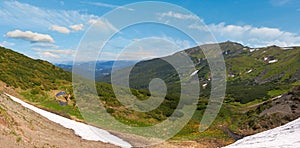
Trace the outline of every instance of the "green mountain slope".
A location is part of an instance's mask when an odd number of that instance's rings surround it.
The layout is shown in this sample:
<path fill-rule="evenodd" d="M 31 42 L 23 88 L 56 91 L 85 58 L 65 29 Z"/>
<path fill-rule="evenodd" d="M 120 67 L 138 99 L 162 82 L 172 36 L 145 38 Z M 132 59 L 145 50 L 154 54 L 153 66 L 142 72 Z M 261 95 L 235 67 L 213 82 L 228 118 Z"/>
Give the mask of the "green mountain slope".
<path fill-rule="evenodd" d="M 254 49 L 234 42 L 225 42 L 219 44 L 224 56 L 227 72 L 227 84 L 225 100 L 217 117 L 209 129 L 200 134 L 197 130 L 208 101 L 210 94 L 210 70 L 208 64 L 204 55 L 200 49 L 201 47 L 208 48 L 215 45 L 202 45 L 202 46 L 184 50 L 191 58 L 196 66 L 200 84 L 207 84 L 207 86 L 201 88 L 198 104 L 198 108 L 193 117 L 185 127 L 172 139 L 189 139 L 202 141 L 204 139 L 216 140 L 221 143 L 232 138 L 244 136 L 266 130 L 286 123 L 299 117 L 294 113 L 287 112 L 280 114 L 276 112 L 262 115 L 261 113 L 273 107 L 276 109 L 276 100 L 271 98 L 284 94 L 290 94 L 292 88 L 299 85 L 300 75 L 300 47 L 295 47 L 283 48 L 275 46 Z M 178 93 L 180 89 L 180 82 L 177 74 L 172 66 L 160 59 L 151 59 L 153 60 L 142 61 L 136 64 L 132 69 L 129 76 L 130 87 L 147 91 L 149 83 L 153 78 L 160 78 L 164 80 L 168 88 L 168 95 L 172 95 L 173 100 L 177 102 L 179 98 Z M 298 97 L 294 95 L 294 99 L 288 105 L 286 110 L 294 108 Z M 125 69 L 116 72 L 116 79 L 123 79 L 124 75 L 124 71 L 129 71 Z M 110 83 L 110 75 L 100 80 L 106 82 Z M 241 136 L 232 136 L 232 132 L 239 134 Z M 280 97 L 279 102 L 284 102 L 285 99 Z M 285 103 L 282 103 L 282 106 L 286 106 Z M 190 74 L 194 73 L 191 70 Z"/>
<path fill-rule="evenodd" d="M 206 141 L 214 141 L 215 146 L 222 146 L 233 141 L 228 131 L 234 132 L 243 136 L 259 132 L 287 122 L 297 117 L 298 110 L 291 114 L 287 113 L 279 114 L 273 112 L 270 114 L 263 114 L 271 111 L 279 105 L 270 98 L 285 93 L 292 95 L 290 102 L 295 102 L 287 105 L 292 109 L 296 109 L 295 106 L 299 101 L 299 89 L 291 90 L 291 88 L 300 85 L 299 80 L 299 57 L 300 47 L 294 47 L 293 49 L 283 50 L 282 48 L 273 46 L 254 51 L 250 48 L 237 43 L 229 42 L 219 44 L 224 54 L 228 73 L 226 97 L 218 116 L 209 129 L 202 133 L 198 132 L 198 127 L 207 104 L 210 91 L 210 71 L 205 57 L 199 48 L 192 48 L 185 51 L 192 59 L 196 66 L 198 76 L 201 84 L 208 84 L 205 88 L 202 87 L 198 102 L 198 107 L 193 117 L 188 123 L 172 140 L 193 140 L 201 142 Z M 42 108 L 70 118 L 83 120 L 76 106 L 76 100 L 74 99 L 70 73 L 56 67 L 48 62 L 40 60 L 34 60 L 8 49 L 0 47 L 0 80 L 6 83 L 7 86 L 11 86 L 28 102 Z M 178 104 L 180 92 L 179 78 L 174 68 L 167 63 L 159 59 L 154 59 L 140 62 L 134 67 L 130 76 L 130 83 L 131 91 L 139 100 L 147 100 L 151 94 L 148 90 L 148 86 L 151 79 L 159 77 L 167 82 L 168 92 L 165 99 L 159 107 L 149 112 L 141 112 L 128 109 L 118 101 L 110 84 L 102 83 L 96 83 L 99 98 L 104 105 L 107 111 L 119 121 L 127 125 L 144 127 L 153 125 L 166 120 L 174 111 Z M 69 98 L 68 105 L 62 106 L 58 103 L 55 94 L 64 90 Z M 279 60 L 274 63 L 268 63 L 265 57 Z M 176 113 L 176 118 L 180 118 L 183 114 L 180 111 Z M 284 102 L 285 99 L 280 99 L 279 102 Z M 1 88 L 4 92 L 7 87 Z M 128 96 L 121 96 L 126 99 Z M 111 78 L 107 77 L 107 82 Z M 122 70 L 118 71 L 121 75 Z"/>
<path fill-rule="evenodd" d="M 284 48 L 273 46 L 253 49 L 240 44 L 227 41 L 229 42 L 220 43 L 219 45 L 224 55 L 227 72 L 227 99 L 245 103 L 252 101 L 256 99 L 273 97 L 276 93 L 274 92 L 283 92 L 291 88 L 290 84 L 296 81 L 300 80 L 300 47 L 294 47 Z M 133 68 L 130 74 L 130 87 L 137 89 L 148 89 L 148 85 L 151 79 L 157 77 L 162 78 L 173 91 L 169 93 L 174 93 L 178 92 L 178 86 L 173 85 L 180 82 L 176 72 L 172 66 L 160 59 L 152 59 L 154 60 L 143 61 L 136 64 Z M 210 91 L 210 69 L 201 48 L 209 48 L 214 46 L 210 44 L 185 50 L 183 51 L 188 54 L 196 65 L 196 69 L 199 70 L 198 75 L 201 84 L 208 84 L 205 90 L 204 88 L 200 96 L 207 97 Z M 99 81 L 110 82 L 110 76 L 108 76 Z M 118 71 L 120 80 L 122 78 L 122 70 Z"/>
<path fill-rule="evenodd" d="M 66 72 L 59 68 L 46 61 L 38 60 L 34 60 L 30 58 L 6 48 L 0 47 L 0 65 L 1 69 L 0 74 L 0 80 L 4 82 L 10 86 L 14 86 L 15 88 L 19 87 L 23 89 L 33 88 L 34 87 L 39 86 L 43 89 L 48 90 L 58 88 L 56 83 L 60 80 L 64 80 L 70 82 L 71 80 L 71 73 Z"/>

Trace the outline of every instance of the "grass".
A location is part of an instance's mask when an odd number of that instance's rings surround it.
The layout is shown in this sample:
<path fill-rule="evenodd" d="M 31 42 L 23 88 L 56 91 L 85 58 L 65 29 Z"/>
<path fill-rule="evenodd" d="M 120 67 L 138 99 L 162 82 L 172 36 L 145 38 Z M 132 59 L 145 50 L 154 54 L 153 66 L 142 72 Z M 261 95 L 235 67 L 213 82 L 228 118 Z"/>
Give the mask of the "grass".
<path fill-rule="evenodd" d="M 70 115 L 76 117 L 78 119 L 82 120 L 83 118 L 80 113 L 80 112 L 77 108 L 70 106 L 61 106 L 56 102 L 53 100 L 46 100 L 42 102 L 37 105 L 43 108 L 46 108 L 48 110 L 53 111 L 59 114 L 67 117 L 70 118 L 69 114 Z"/>
<path fill-rule="evenodd" d="M 216 119 L 212 124 L 209 129 L 201 133 L 197 130 L 207 103 L 209 95 L 205 96 L 198 105 L 198 109 L 188 123 L 173 139 L 183 140 L 184 139 L 192 140 L 199 139 L 223 139 L 227 140 L 230 138 L 221 129 L 227 127 L 234 131 L 238 131 L 241 123 L 247 122 L 249 118 L 255 118 L 255 116 L 241 113 L 244 108 L 260 103 L 270 98 L 284 93 L 292 87 L 290 86 L 300 85 L 300 81 L 290 84 L 289 78 L 295 74 L 299 64 L 299 50 L 289 50 L 285 51 L 271 48 L 264 53 L 263 50 L 252 52 L 238 53 L 242 47 L 234 45 L 230 43 L 221 44 L 224 50 L 229 50 L 233 53 L 225 56 L 228 75 L 230 73 L 237 75 L 227 81 L 227 97 Z M 73 116 L 79 119 L 83 119 L 78 109 L 74 104 L 66 106 L 61 106 L 56 102 L 51 90 L 70 90 L 68 93 L 72 94 L 71 89 L 70 74 L 61 70 L 47 62 L 38 60 L 33 60 L 8 50 L 0 48 L 4 52 L 0 52 L 0 57 L 11 58 L 0 62 L 1 69 L 8 72 L 0 74 L 0 79 L 10 85 L 19 87 L 25 91 L 20 92 L 27 101 L 42 108 L 55 113 L 69 117 Z M 147 113 L 143 113 L 127 110 L 118 102 L 110 85 L 108 84 L 97 84 L 97 89 L 101 101 L 106 103 L 106 107 L 111 109 L 108 110 L 115 119 L 130 126 L 139 127 L 151 126 L 169 117 L 164 113 L 173 111 L 172 107 L 176 106 L 179 99 L 174 94 L 180 90 L 179 80 L 175 69 L 166 62 L 157 59 L 155 60 L 140 62 L 134 69 L 130 78 L 132 87 L 139 89 L 146 89 L 150 81 L 151 75 L 164 79 L 170 88 L 170 96 L 164 104 L 155 112 Z M 210 74 L 209 68 L 203 54 L 200 50 L 188 54 L 195 60 L 202 59 L 201 64 L 195 69 L 200 69 L 199 74 L 199 78 L 207 79 Z M 135 90 L 131 90 L 141 100 L 147 99 L 149 92 L 147 91 Z M 268 64 L 262 60 L 267 56 L 273 56 L 280 61 L 272 64 Z M 94 120 L 97 111 L 87 113 L 87 116 Z M 253 72 L 247 74 L 246 71 L 253 68 Z M 265 84 L 254 83 L 255 79 Z M 102 122 L 106 124 L 114 124 L 107 121 Z M 277 76 L 283 73 L 281 78 L 277 78 Z M 270 82 L 262 82 L 267 80 L 271 78 Z M 13 63 L 13 61 L 22 63 Z M 90 106 L 86 107 L 91 110 Z M 209 91 L 209 87 L 205 91 Z M 104 118 L 98 120 L 106 120 Z M 127 96 L 122 96 L 126 99 Z M 144 74 L 139 73 L 144 72 Z"/>
<path fill-rule="evenodd" d="M 268 95 L 271 97 L 275 97 L 283 94 L 287 92 L 286 90 L 270 90 L 272 91 L 268 91 Z"/>
<path fill-rule="evenodd" d="M 26 100 L 34 104 L 39 107 L 47 110 L 64 116 L 70 118 L 70 116 L 72 116 L 78 119 L 83 120 L 83 118 L 80 113 L 80 112 L 77 107 L 71 106 L 70 105 L 66 106 L 60 106 L 58 102 L 56 102 L 54 97 L 50 97 L 49 94 L 51 92 L 44 92 L 44 95 L 36 94 L 32 94 L 30 90 L 26 90 L 28 91 L 23 91 L 20 93 L 25 99 Z"/>
<path fill-rule="evenodd" d="M 292 86 L 299 86 L 300 85 L 300 81 L 295 81 L 297 82 L 292 83 Z"/>

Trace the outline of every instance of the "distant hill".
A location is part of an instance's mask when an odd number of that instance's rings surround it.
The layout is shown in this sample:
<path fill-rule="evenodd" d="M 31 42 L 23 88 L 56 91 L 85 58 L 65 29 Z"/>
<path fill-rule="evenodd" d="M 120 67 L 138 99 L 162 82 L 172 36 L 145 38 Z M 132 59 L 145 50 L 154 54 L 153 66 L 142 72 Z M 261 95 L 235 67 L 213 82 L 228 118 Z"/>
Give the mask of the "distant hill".
<path fill-rule="evenodd" d="M 114 71 L 117 70 L 133 65 L 138 62 L 136 61 L 127 61 L 123 60 L 125 61 L 118 61 L 118 65 L 114 65 L 115 61 L 98 61 L 97 60 L 95 68 L 90 66 L 95 64 L 95 62 L 79 62 L 79 64 L 77 68 L 81 68 L 84 71 L 90 71 L 94 70 L 95 71 L 96 79 L 97 80 L 107 75 L 111 74 L 113 66 L 114 66 Z M 72 72 L 72 69 L 73 65 L 71 64 L 55 64 L 55 66 L 59 67 L 66 71 L 71 72 Z M 84 75 L 87 73 L 76 73 L 79 75 L 84 77 L 88 77 Z M 70 61 L 69 63 L 71 63 Z"/>

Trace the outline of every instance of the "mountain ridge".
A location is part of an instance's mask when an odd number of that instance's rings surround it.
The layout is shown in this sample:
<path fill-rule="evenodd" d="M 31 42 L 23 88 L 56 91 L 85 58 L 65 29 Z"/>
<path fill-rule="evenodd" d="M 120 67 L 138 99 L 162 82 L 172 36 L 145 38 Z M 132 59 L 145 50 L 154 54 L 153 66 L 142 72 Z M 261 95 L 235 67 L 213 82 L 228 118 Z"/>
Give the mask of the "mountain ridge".
<path fill-rule="evenodd" d="M 273 46 L 257 49 L 252 49 L 237 43 L 226 42 L 221 44 L 221 48 L 228 67 L 227 80 L 227 91 L 223 105 L 216 119 L 207 131 L 201 133 L 198 131 L 199 123 L 209 101 L 210 85 L 210 74 L 209 67 L 203 53 L 197 49 L 187 49 L 196 66 L 198 78 L 202 88 L 201 89 L 196 111 L 189 123 L 171 140 L 186 141 L 184 140 L 205 141 L 214 141 L 214 146 L 224 146 L 234 141 L 223 129 L 227 129 L 239 135 L 245 136 L 259 132 L 287 122 L 297 117 L 293 115 L 283 114 L 277 117 L 278 121 L 272 118 L 273 114 L 265 116 L 260 116 L 261 112 L 266 112 L 277 105 L 271 98 L 287 93 L 293 88 L 300 85 L 298 75 L 299 65 L 299 46 L 292 49 L 283 50 L 281 47 Z M 46 109 L 69 118 L 83 120 L 76 106 L 76 101 L 73 95 L 73 91 L 71 81 L 71 73 L 64 71 L 48 62 L 40 60 L 34 60 L 10 50 L 1 47 L 0 57 L 1 67 L 0 79 L 7 83 L 1 87 L 6 88 L 10 86 L 25 100 L 36 106 Z M 143 113 L 127 109 L 117 100 L 111 85 L 103 83 L 96 82 L 98 96 L 107 111 L 119 121 L 132 126 L 150 126 L 165 120 L 172 114 L 178 103 L 179 98 L 178 76 L 172 67 L 158 59 L 139 62 L 135 65 L 135 69 L 131 75 L 131 91 L 138 99 L 144 100 L 148 99 L 151 94 L 147 88 L 148 82 L 154 76 L 158 76 L 166 80 L 167 84 L 171 88 L 162 104 L 157 109 L 147 113 Z M 67 106 L 60 106 L 55 97 L 55 93 L 64 91 L 71 96 Z M 279 60 L 273 64 L 268 62 L 275 59 Z M 179 119 L 182 114 L 180 111 L 176 113 Z M 264 83 L 259 83 L 255 82 L 256 79 Z M 271 58 L 265 61 L 265 57 Z M 33 64 L 37 68 L 31 68 Z M 269 100 L 272 103 L 264 103 Z M 276 122 L 274 126 L 270 122 Z M 202 84 L 207 84 L 204 88 Z M 289 108 L 293 105 L 289 103 Z M 263 121 L 268 119 L 268 123 Z M 257 121 L 257 125 L 252 123 Z M 140 81 L 132 81 L 133 80 L 142 80 Z M 142 76 L 141 72 L 145 72 Z"/>

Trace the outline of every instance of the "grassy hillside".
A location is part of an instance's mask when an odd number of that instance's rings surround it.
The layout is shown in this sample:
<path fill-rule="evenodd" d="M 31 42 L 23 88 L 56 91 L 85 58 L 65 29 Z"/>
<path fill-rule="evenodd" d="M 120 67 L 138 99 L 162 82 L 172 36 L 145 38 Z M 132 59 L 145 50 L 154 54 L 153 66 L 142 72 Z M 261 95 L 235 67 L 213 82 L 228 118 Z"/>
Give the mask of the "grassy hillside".
<path fill-rule="evenodd" d="M 58 88 L 57 83 L 61 80 L 71 82 L 71 73 L 66 72 L 59 68 L 46 61 L 38 60 L 34 60 L 21 54 L 5 48 L 0 47 L 0 65 L 1 69 L 0 74 L 0 80 L 4 82 L 8 85 L 16 88 L 19 87 L 22 89 L 26 89 L 31 88 L 38 86 L 45 90 L 55 89 Z"/>
<path fill-rule="evenodd" d="M 264 102 L 271 101 L 272 97 L 288 92 L 291 88 L 300 85 L 299 80 L 299 58 L 300 47 L 294 47 L 288 50 L 273 46 L 252 51 L 253 49 L 245 47 L 240 44 L 229 42 L 219 44 L 224 54 L 228 73 L 226 97 L 220 112 L 217 118 L 209 129 L 199 134 L 198 129 L 201 118 L 207 105 L 210 91 L 210 73 L 208 65 L 204 55 L 198 47 L 184 50 L 193 60 L 198 70 L 198 75 L 201 85 L 208 83 L 207 87 L 201 89 L 201 93 L 199 97 L 197 109 L 193 117 L 188 123 L 173 139 L 180 140 L 213 141 L 221 146 L 233 141 L 227 131 L 231 131 L 243 135 L 247 135 L 273 127 L 270 122 L 264 123 L 265 121 L 276 122 L 275 126 L 285 123 L 290 120 L 296 118 L 294 114 L 290 116 L 285 114 L 278 116 L 275 121 L 273 115 L 260 117 L 260 113 L 271 108 L 274 104 Z M 65 71 L 45 61 L 31 59 L 23 55 L 1 47 L 0 50 L 0 80 L 12 87 L 28 102 L 42 108 L 70 118 L 83 119 L 76 106 L 76 100 L 74 99 L 71 78 L 71 73 Z M 139 100 L 145 100 L 149 98 L 150 94 L 148 87 L 150 80 L 158 77 L 166 81 L 168 92 L 165 99 L 159 107 L 149 112 L 140 112 L 128 109 L 119 102 L 114 93 L 110 84 L 102 83 L 96 83 L 99 98 L 106 108 L 107 112 L 123 123 L 133 126 L 150 126 L 161 122 L 168 118 L 174 111 L 178 104 L 180 88 L 178 75 L 173 67 L 167 63 L 159 59 L 152 59 L 152 60 L 140 62 L 134 68 L 130 76 L 130 83 L 131 91 Z M 61 91 L 65 91 L 70 99 L 67 106 L 61 106 L 57 101 L 55 94 Z M 263 58 L 278 59 L 276 63 L 269 63 Z M 182 115 L 181 112 L 175 113 L 179 119 Z M 121 96 L 125 98 L 131 96 Z M 105 80 L 109 80 L 108 76 Z"/>
<path fill-rule="evenodd" d="M 299 80 L 300 80 L 300 47 L 280 48 L 282 47 L 273 46 L 262 48 L 250 48 L 234 42 L 225 42 L 219 44 L 224 56 L 227 72 L 227 101 L 234 100 L 243 103 L 247 103 L 256 99 L 269 98 L 287 91 L 291 86 L 290 84 Z M 152 59 L 154 60 L 143 61 L 136 64 L 130 74 L 130 84 L 132 88 L 148 90 L 148 85 L 151 79 L 157 77 L 164 80 L 170 88 L 170 93 L 173 94 L 180 91 L 177 84 L 179 84 L 179 79 L 176 72 L 172 66 L 160 59 Z M 210 90 L 210 70 L 206 59 L 201 49 L 202 48 L 210 48 L 214 46 L 208 44 L 185 50 L 184 52 L 188 54 L 196 65 L 196 69 L 199 70 L 198 75 L 201 84 L 208 84 L 206 88 L 202 90 L 200 97 L 208 97 Z M 110 75 L 100 80 L 106 82 L 110 82 Z M 119 78 L 122 79 L 122 70 L 119 70 Z"/>
<path fill-rule="evenodd" d="M 210 48 L 211 45 L 204 45 L 183 51 L 188 54 L 192 59 L 196 66 L 198 73 L 200 84 L 209 84 L 202 88 L 199 98 L 198 107 L 192 119 L 174 139 L 185 139 L 194 140 L 213 139 L 222 143 L 221 139 L 227 141 L 233 137 L 229 137 L 228 131 L 232 131 L 243 136 L 259 132 L 285 123 L 298 117 L 299 116 L 291 116 L 286 113 L 279 116 L 274 113 L 260 118 L 260 112 L 266 110 L 272 106 L 263 102 L 269 101 L 274 97 L 286 93 L 292 88 L 299 84 L 300 77 L 300 47 L 283 48 L 275 46 L 254 49 L 234 42 L 225 42 L 219 44 L 224 56 L 227 70 L 227 83 L 226 96 L 222 107 L 217 118 L 208 130 L 202 133 L 197 132 L 200 121 L 207 104 L 210 93 L 210 72 L 208 64 L 205 57 L 200 48 Z M 136 64 L 131 71 L 129 78 L 130 87 L 148 92 L 148 86 L 150 81 L 154 78 L 160 78 L 164 80 L 168 88 L 168 95 L 172 96 L 174 103 L 179 99 L 178 93 L 180 89 L 178 74 L 172 66 L 160 59 L 151 59 L 153 60 L 143 61 Z M 123 75 L 123 70 L 119 70 L 116 75 L 118 75 L 121 80 Z M 110 75 L 100 80 L 110 83 Z M 170 106 L 166 105 L 167 110 L 170 110 Z"/>
<path fill-rule="evenodd" d="M 48 110 L 68 117 L 71 115 L 78 118 L 82 118 L 81 117 L 75 105 L 75 101 L 72 92 L 71 77 L 71 73 L 65 71 L 57 67 L 46 61 L 39 60 L 35 60 L 6 48 L 0 47 L 0 81 L 6 83 L 6 86 L 14 88 L 26 101 L 30 102 L 35 105 Z M 60 106 L 55 97 L 55 94 L 60 91 L 65 91 L 71 95 L 70 100 L 68 106 Z"/>

